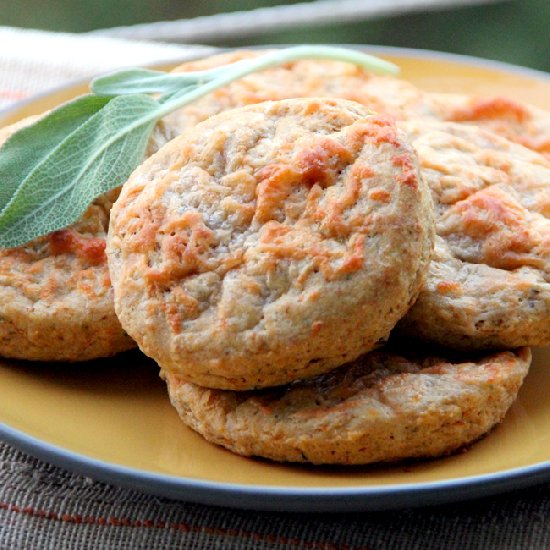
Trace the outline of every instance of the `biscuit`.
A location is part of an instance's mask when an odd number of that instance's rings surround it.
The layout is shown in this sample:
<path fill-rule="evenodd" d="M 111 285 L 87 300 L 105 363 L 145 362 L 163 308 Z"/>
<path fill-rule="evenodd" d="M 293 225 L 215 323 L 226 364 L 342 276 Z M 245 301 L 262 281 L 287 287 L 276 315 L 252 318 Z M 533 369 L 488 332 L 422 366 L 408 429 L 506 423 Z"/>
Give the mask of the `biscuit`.
<path fill-rule="evenodd" d="M 317 60 L 300 60 L 254 73 L 210 94 L 168 117 L 174 129 L 184 130 L 213 115 L 228 109 L 269 100 L 302 97 L 327 97 L 342 98 L 356 101 L 381 114 L 386 114 L 398 120 L 414 119 L 452 121 L 470 125 L 475 124 L 542 154 L 550 160 L 550 113 L 530 105 L 502 97 L 483 97 L 458 94 L 424 92 L 409 82 L 395 77 L 374 75 L 348 63 Z M 176 68 L 176 72 L 208 69 L 261 55 L 262 51 L 239 50 L 186 63 Z"/>
<path fill-rule="evenodd" d="M 270 100 L 277 100 L 306 97 L 328 97 L 345 99 L 361 103 L 373 111 L 390 116 L 398 120 L 414 117 L 433 116 L 431 106 L 426 100 L 426 94 L 407 81 L 389 76 L 382 76 L 369 73 L 357 66 L 344 62 L 317 60 L 298 60 L 250 74 L 219 89 L 168 116 L 171 127 L 183 131 L 215 114 L 234 108 Z M 270 50 L 259 51 L 237 50 L 185 63 L 176 68 L 173 72 L 180 72 L 206 70 L 243 60 L 257 57 Z"/>
<path fill-rule="evenodd" d="M 164 372 L 171 401 L 184 423 L 208 440 L 241 455 L 261 456 L 275 461 L 308 462 L 319 464 L 363 464 L 395 461 L 407 458 L 434 457 L 449 454 L 478 439 L 501 421 L 515 398 L 529 367 L 531 357 L 528 347 L 514 351 L 499 352 L 488 356 L 449 356 L 448 351 L 439 356 L 412 354 L 405 351 L 375 351 L 329 373 L 281 387 L 245 392 L 209 389 L 186 382 L 173 373 Z"/>
<path fill-rule="evenodd" d="M 550 161 L 550 113 L 540 108 L 503 97 L 487 97 L 456 94 L 433 93 L 428 95 L 434 110 L 439 118 L 443 120 L 476 125 L 483 127 L 511 141 L 522 145 L 544 156 Z"/>
<path fill-rule="evenodd" d="M 423 177 L 431 188 L 436 214 L 436 245 L 427 280 L 415 304 L 398 326 L 404 332 L 447 346 L 466 349 L 479 348 L 507 348 L 527 345 L 542 346 L 550 344 L 550 162 L 536 153 L 480 128 L 452 123 L 430 123 L 423 121 L 410 121 L 399 124 L 407 131 L 418 154 Z"/>
<path fill-rule="evenodd" d="M 15 248 L 0 249 L 0 355 L 13 358 L 46 361 L 80 361 L 107 356 L 135 347 L 135 343 L 124 332 L 114 312 L 112 291 L 104 249 L 110 209 L 120 190 L 114 190 L 94 200 L 85 213 L 75 224 Z M 0 131 L 0 143 L 4 142 L 13 132 L 35 121 L 39 117 L 31 117 Z M 165 141 L 164 129 L 161 124 L 155 131 L 149 146 L 149 154 Z"/>
<path fill-rule="evenodd" d="M 323 372 L 363 354 L 384 339 L 417 297 L 431 253 L 433 232 L 430 193 L 418 175 L 415 156 L 393 123 L 366 110 L 357 103 L 330 99 L 300 99 L 258 104 L 222 113 L 205 121 L 173 141 L 137 169 L 125 185 L 112 211 L 108 242 L 108 255 L 115 296 L 115 308 L 123 327 L 159 365 L 201 385 L 230 389 L 246 389 L 284 383 Z"/>

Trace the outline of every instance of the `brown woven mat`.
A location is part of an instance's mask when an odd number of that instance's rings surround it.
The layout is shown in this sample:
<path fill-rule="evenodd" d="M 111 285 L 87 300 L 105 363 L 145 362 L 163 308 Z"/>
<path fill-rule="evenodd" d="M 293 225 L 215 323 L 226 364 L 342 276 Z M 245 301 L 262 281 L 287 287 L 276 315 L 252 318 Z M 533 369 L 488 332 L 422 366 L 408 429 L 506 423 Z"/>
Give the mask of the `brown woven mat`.
<path fill-rule="evenodd" d="M 348 550 L 369 549 L 437 550 L 442 549 L 541 549 L 550 547 L 550 485 L 472 502 L 420 509 L 389 512 L 342 514 L 288 514 L 233 510 L 173 501 L 100 483 L 59 469 L 21 453 L 4 444 L 0 448 L 0 549 L 95 549 L 100 548 L 133 549 L 275 549 Z"/>

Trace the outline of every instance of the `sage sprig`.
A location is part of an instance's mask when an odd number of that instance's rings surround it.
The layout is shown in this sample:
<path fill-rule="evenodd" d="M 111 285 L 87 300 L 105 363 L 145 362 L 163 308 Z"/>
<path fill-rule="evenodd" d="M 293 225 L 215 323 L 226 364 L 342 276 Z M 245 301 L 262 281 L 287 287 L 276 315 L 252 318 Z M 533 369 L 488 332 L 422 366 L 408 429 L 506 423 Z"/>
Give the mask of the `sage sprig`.
<path fill-rule="evenodd" d="M 68 226 L 78 220 L 94 198 L 124 183 L 143 159 L 149 138 L 155 125 L 160 119 L 210 92 L 250 73 L 293 60 L 304 59 L 328 59 L 349 62 L 374 72 L 392 74 L 398 71 L 396 65 L 354 50 L 322 46 L 301 46 L 268 53 L 263 56 L 204 71 L 169 73 L 140 69 L 120 71 L 92 80 L 91 93 L 62 105 L 37 121 L 13 134 L 0 149 L 0 247 L 14 247 L 51 232 Z"/>

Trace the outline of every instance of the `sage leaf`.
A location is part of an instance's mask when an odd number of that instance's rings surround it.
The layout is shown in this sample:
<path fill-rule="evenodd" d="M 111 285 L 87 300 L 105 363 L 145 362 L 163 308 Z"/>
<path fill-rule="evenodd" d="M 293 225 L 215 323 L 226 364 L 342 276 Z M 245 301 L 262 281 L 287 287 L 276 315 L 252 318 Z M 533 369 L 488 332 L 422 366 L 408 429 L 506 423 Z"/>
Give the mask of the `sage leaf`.
<path fill-rule="evenodd" d="M 289 61 L 303 59 L 328 59 L 353 63 L 370 71 L 385 74 L 396 74 L 400 69 L 394 64 L 376 57 L 354 50 L 329 46 L 298 46 L 291 48 L 273 51 L 259 57 L 248 59 L 202 71 L 167 73 L 160 71 L 141 69 L 128 69 L 107 74 L 92 80 L 90 87 L 95 94 L 108 96 L 113 95 L 140 93 L 159 93 L 168 94 L 186 87 L 196 88 L 219 78 L 225 82 L 229 82 L 250 73 Z"/>
<path fill-rule="evenodd" d="M 208 81 L 218 74 L 224 71 L 217 70 L 183 73 L 168 73 L 160 71 L 141 69 L 130 69 L 122 71 L 118 71 L 92 80 L 90 87 L 94 94 L 105 96 L 141 93 L 156 93 L 169 94 L 187 87 L 196 87 L 203 83 Z M 227 70 L 226 65 L 222 68 Z"/>
<path fill-rule="evenodd" d="M 109 98 L 103 98 L 92 95 L 85 95 L 63 105 L 47 114 L 32 125 L 23 128 L 11 136 L 0 148 L 0 213 L 4 209 L 18 188 L 21 182 L 25 180 L 35 167 L 42 162 L 47 155 L 73 132 L 109 102 Z"/>
<path fill-rule="evenodd" d="M 34 124 L 15 133 L 0 149 L 0 247 L 14 247 L 51 232 L 71 225 L 83 214 L 93 199 L 124 182 L 143 159 L 148 141 L 156 122 L 165 116 L 214 90 L 250 73 L 293 60 L 306 59 L 329 59 L 352 63 L 371 71 L 389 74 L 399 71 L 395 65 L 355 50 L 325 46 L 300 46 L 270 52 L 262 56 L 203 71 L 180 73 L 165 73 L 140 69 L 120 71 L 92 81 L 93 94 L 81 97 L 58 108 Z M 158 100 L 148 97 L 149 93 L 158 95 Z"/>
<path fill-rule="evenodd" d="M 240 61 L 215 70 L 207 81 L 196 87 L 191 86 L 186 93 L 177 92 L 167 100 L 163 102 L 163 117 L 177 109 L 182 107 L 211 92 L 249 74 L 291 61 L 305 59 L 324 59 L 349 62 L 371 71 L 386 74 L 396 74 L 400 68 L 389 62 L 355 50 L 329 46 L 299 46 L 286 49 L 273 51 L 259 57 Z M 200 71 L 199 76 L 204 79 L 206 71 Z M 170 73 L 175 78 L 179 73 Z"/>
<path fill-rule="evenodd" d="M 39 161 L 27 175 L 0 215 L 0 247 L 14 247 L 40 236 L 68 226 L 79 218 L 94 198 L 123 183 L 143 159 L 149 138 L 158 116 L 159 104 L 144 94 L 115 97 L 62 141 Z M 20 163 L 24 162 L 24 157 L 20 157 Z"/>

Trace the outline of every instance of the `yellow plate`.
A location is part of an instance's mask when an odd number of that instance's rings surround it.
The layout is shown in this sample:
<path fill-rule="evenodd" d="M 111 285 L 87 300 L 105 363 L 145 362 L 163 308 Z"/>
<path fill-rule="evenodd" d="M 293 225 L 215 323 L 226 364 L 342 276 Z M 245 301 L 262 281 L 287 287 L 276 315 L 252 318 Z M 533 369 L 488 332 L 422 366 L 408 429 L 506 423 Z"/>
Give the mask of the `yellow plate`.
<path fill-rule="evenodd" d="M 156 366 L 137 352 L 121 355 L 113 359 L 74 365 L 0 362 L 0 434 L 3 438 L 45 460 L 97 478 L 162 495 L 214 504 L 269 509 L 309 511 L 331 510 L 384 509 L 457 500 L 494 493 L 550 480 L 550 347 L 535 351 L 534 364 L 517 401 L 501 425 L 465 453 L 441 459 L 389 467 L 339 468 L 281 465 L 257 459 L 243 458 L 208 443 L 183 425 L 169 403 Z M 401 65 L 403 77 L 428 90 L 505 95 L 550 109 L 550 78 L 544 74 L 490 62 L 426 52 L 368 48 Z M 34 113 L 39 113 L 85 91 L 85 86 L 79 83 L 33 99 L 1 114 L 0 123 L 7 124 Z"/>

